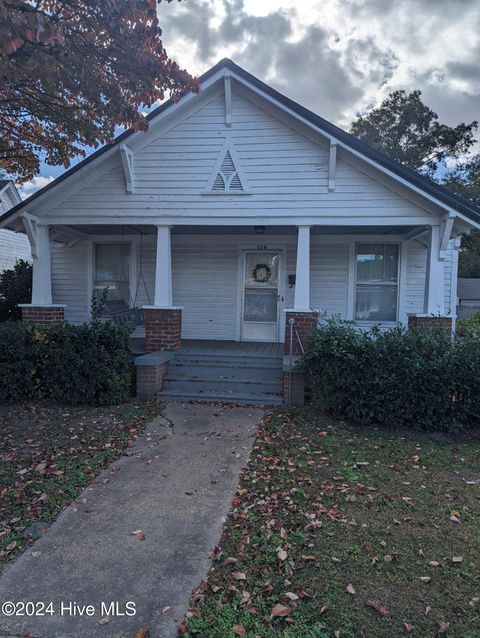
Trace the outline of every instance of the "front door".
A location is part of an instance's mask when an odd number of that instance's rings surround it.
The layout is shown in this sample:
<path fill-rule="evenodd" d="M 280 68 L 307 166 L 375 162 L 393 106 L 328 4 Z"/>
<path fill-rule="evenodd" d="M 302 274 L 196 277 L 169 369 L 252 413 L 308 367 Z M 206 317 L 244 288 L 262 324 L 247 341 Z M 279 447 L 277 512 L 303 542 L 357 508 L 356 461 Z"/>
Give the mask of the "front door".
<path fill-rule="evenodd" d="M 254 341 L 278 341 L 279 299 L 279 291 L 280 253 L 271 251 L 245 251 L 243 259 L 243 277 L 241 331 L 241 340 Z"/>

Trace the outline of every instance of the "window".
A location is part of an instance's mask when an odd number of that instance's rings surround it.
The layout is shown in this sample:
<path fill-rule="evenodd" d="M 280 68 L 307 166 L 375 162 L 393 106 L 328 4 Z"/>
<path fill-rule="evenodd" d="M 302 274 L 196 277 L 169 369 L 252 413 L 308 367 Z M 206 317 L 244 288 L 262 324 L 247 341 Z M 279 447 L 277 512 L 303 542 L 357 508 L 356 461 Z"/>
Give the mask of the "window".
<path fill-rule="evenodd" d="M 104 289 L 108 287 L 108 299 L 129 306 L 129 245 L 124 243 L 110 243 L 106 244 L 95 244 L 94 277 L 94 290 L 96 294 L 100 294 Z"/>
<path fill-rule="evenodd" d="M 370 244 L 362 243 L 356 245 L 356 279 L 355 302 L 355 320 L 377 322 L 393 322 L 397 320 L 399 248 L 398 244 Z"/>

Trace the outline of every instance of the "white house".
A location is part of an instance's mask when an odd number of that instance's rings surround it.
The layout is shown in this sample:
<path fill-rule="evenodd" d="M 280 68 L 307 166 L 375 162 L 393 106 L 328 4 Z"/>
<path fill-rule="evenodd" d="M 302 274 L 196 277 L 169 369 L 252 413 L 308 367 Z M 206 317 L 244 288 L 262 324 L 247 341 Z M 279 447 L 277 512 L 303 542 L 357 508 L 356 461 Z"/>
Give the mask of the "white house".
<path fill-rule="evenodd" d="M 32 304 L 24 309 L 25 319 L 40 321 L 64 319 L 78 324 L 89 320 L 91 294 L 108 286 L 111 311 L 144 306 L 146 324 L 137 328 L 136 336 L 146 335 L 145 351 L 186 351 L 197 340 L 221 343 L 241 351 L 279 353 L 286 338 L 289 351 L 290 317 L 296 319 L 294 350 L 312 327 L 312 310 L 348 318 L 362 326 L 425 323 L 432 314 L 455 321 L 459 234 L 480 227 L 480 213 L 469 203 L 400 164 L 284 96 L 232 62 L 224 59 L 201 77 L 201 92 L 162 105 L 151 114 L 148 132 L 126 132 L 1 217 L 0 227 L 26 232 L 32 245 L 34 272 Z"/>
<path fill-rule="evenodd" d="M 14 232 L 7 230 L 0 230 L 0 272 L 7 269 L 11 269 L 14 265 L 16 260 L 21 259 L 27 261 L 31 261 L 31 256 L 30 245 L 24 232 Z M 0 180 L 0 215 L 3 214 L 13 207 L 21 202 L 21 198 L 12 180 Z"/>

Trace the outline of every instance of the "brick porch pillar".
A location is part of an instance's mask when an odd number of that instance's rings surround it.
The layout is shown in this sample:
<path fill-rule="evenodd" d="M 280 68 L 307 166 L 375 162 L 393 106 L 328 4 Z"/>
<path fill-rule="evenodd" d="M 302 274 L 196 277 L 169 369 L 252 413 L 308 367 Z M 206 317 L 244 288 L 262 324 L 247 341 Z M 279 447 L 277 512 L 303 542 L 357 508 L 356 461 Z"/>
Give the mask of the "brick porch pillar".
<path fill-rule="evenodd" d="M 64 323 L 64 311 L 66 306 L 61 304 L 53 304 L 44 306 L 29 304 L 19 304 L 22 315 L 22 321 L 28 323 L 39 325 L 48 325 Z"/>
<path fill-rule="evenodd" d="M 444 329 L 447 334 L 451 334 L 452 330 L 452 318 L 443 316 L 435 316 L 423 314 L 408 315 L 408 325 L 409 329 L 422 329 L 427 330 Z"/>
<path fill-rule="evenodd" d="M 286 355 L 290 354 L 290 319 L 295 319 L 294 331 L 296 330 L 303 344 L 305 343 L 317 325 L 318 318 L 318 314 L 312 311 L 308 312 L 289 310 L 286 311 L 285 329 L 285 353 Z M 300 346 L 294 332 L 293 341 L 293 349 L 292 354 L 297 355 L 301 354 Z"/>
<path fill-rule="evenodd" d="M 181 328 L 182 308 L 178 307 L 164 308 L 157 308 L 150 306 L 144 307 L 145 327 L 145 349 L 146 353 L 161 351 L 168 351 L 173 352 L 180 351 L 181 347 Z"/>

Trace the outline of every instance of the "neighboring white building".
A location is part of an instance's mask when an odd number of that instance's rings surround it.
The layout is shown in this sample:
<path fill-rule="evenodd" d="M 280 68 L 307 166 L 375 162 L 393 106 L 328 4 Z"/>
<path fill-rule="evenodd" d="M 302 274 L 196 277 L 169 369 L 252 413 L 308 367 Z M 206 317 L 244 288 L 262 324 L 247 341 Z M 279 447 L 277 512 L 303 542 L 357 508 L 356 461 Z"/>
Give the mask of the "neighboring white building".
<path fill-rule="evenodd" d="M 480 227 L 480 214 L 470 204 L 290 100 L 227 59 L 222 61 L 200 78 L 202 91 L 164 104 L 151 114 L 148 132 L 126 131 L 111 145 L 101 149 L 1 217 L 1 227 L 28 232 L 34 251 L 33 306 L 65 305 L 65 319 L 75 323 L 88 322 L 92 292 L 109 285 L 111 299 L 122 305 L 182 309 L 182 339 L 285 341 L 285 311 L 306 312 L 314 309 L 353 320 L 362 325 L 407 323 L 409 315 L 440 315 L 456 318 L 458 246 L 461 233 Z"/>
<path fill-rule="evenodd" d="M 30 245 L 27 236 L 22 232 L 14 232 L 7 230 L 0 230 L 0 272 L 13 267 L 17 259 L 22 259 L 28 261 L 32 261 Z M 12 180 L 0 180 L 0 214 L 3 214 L 21 202 L 21 198 Z"/>

